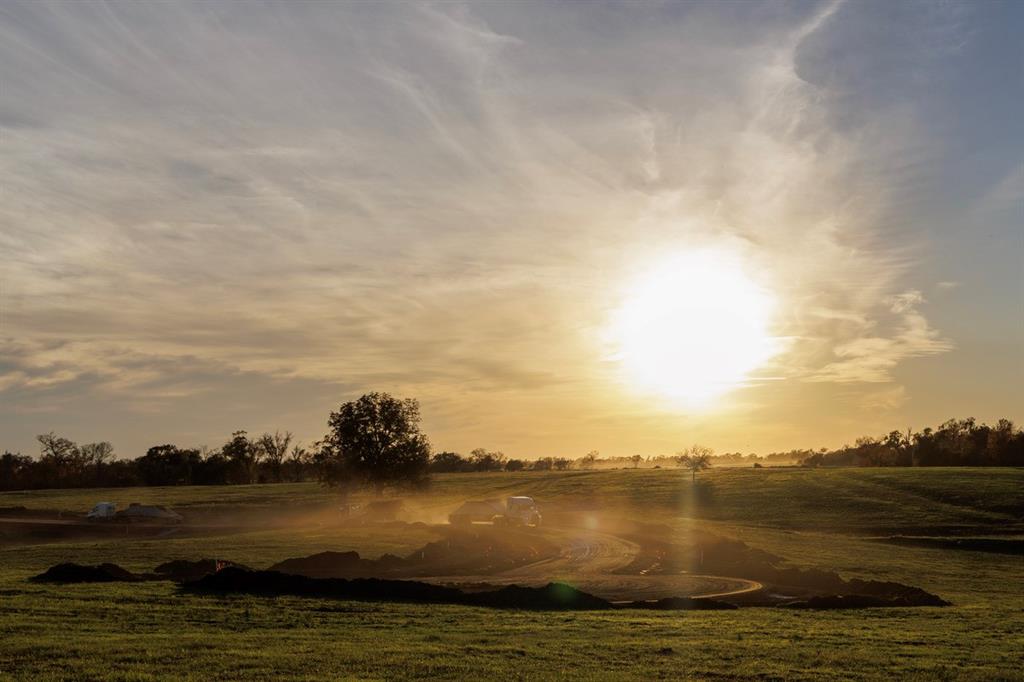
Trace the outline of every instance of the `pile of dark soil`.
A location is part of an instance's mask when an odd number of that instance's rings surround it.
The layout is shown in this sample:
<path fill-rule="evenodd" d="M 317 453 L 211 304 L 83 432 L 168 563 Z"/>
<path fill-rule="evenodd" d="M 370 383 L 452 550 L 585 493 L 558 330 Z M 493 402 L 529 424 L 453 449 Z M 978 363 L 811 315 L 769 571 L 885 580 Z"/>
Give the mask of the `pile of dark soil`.
<path fill-rule="evenodd" d="M 66 583 L 115 582 L 134 582 L 168 580 L 179 582 L 185 582 L 197 580 L 230 566 L 250 570 L 233 562 L 210 559 L 201 559 L 196 561 L 179 560 L 168 562 L 156 567 L 153 573 L 134 573 L 115 564 L 107 563 L 96 566 L 88 566 L 71 563 L 64 563 L 53 566 L 43 573 L 30 579 L 36 582 Z"/>
<path fill-rule="evenodd" d="M 469 529 L 449 529 L 445 538 L 428 544 L 404 557 L 386 554 L 377 559 L 364 559 L 356 552 L 323 552 L 306 557 L 290 558 L 269 567 L 270 571 L 316 578 L 360 578 L 383 577 L 388 578 L 457 575 L 488 575 L 552 557 L 558 554 L 557 546 L 532 533 L 487 526 Z"/>
<path fill-rule="evenodd" d="M 790 602 L 781 605 L 787 608 L 823 610 L 854 609 L 886 607 L 904 607 L 928 605 L 944 605 L 946 604 L 920 604 L 898 598 L 885 598 L 862 595 L 853 594 L 849 595 L 837 595 L 815 596 L 805 600 Z"/>
<path fill-rule="evenodd" d="M 468 605 L 498 608 L 533 610 L 595 610 L 612 608 L 612 603 L 563 584 L 554 583 L 538 588 L 511 586 L 492 591 L 469 593 L 454 588 L 415 581 L 389 580 L 370 578 L 345 579 L 333 578 L 313 578 L 270 571 L 247 571 L 236 568 L 227 568 L 191 583 L 185 583 L 184 590 L 206 593 L 239 593 L 261 595 L 291 595 L 309 597 L 322 597 L 365 601 Z"/>
<path fill-rule="evenodd" d="M 983 538 L 973 537 L 926 537 L 900 536 L 896 535 L 884 538 L 877 538 L 873 541 L 894 545 L 941 549 L 949 549 L 1004 554 L 1020 556 L 1024 554 L 1024 539 Z"/>
<path fill-rule="evenodd" d="M 154 570 L 154 574 L 162 579 L 167 579 L 177 582 L 188 582 L 197 580 L 207 575 L 215 573 L 228 567 L 237 567 L 246 570 L 251 570 L 244 566 L 230 561 L 211 559 L 201 559 L 196 561 L 180 560 L 174 560 L 157 566 Z"/>
<path fill-rule="evenodd" d="M 639 543 L 641 550 L 635 560 L 618 572 L 649 574 L 687 572 L 741 577 L 763 583 L 768 588 L 763 592 L 727 598 L 730 602 L 747 606 L 764 606 L 795 603 L 812 603 L 812 599 L 823 599 L 822 604 L 835 602 L 838 598 L 845 605 L 840 608 L 863 608 L 869 606 L 946 606 L 948 602 L 920 588 L 893 582 L 854 579 L 846 580 L 833 571 L 787 567 L 783 558 L 765 551 L 750 547 L 742 541 L 697 531 L 687 538 L 689 544 L 674 544 L 663 540 L 674 535 L 667 526 L 638 524 L 623 536 Z M 789 600 L 771 596 L 772 591 L 789 595 Z M 831 608 L 827 606 L 811 606 L 805 608 Z M 851 597 L 866 597 L 862 601 Z"/>
<path fill-rule="evenodd" d="M 422 576 L 457 575 L 486 575 L 496 573 L 557 556 L 559 552 L 558 546 L 529 531 L 518 531 L 502 527 L 481 526 L 465 529 L 450 529 L 444 539 L 428 544 L 405 557 L 409 575 Z"/>
<path fill-rule="evenodd" d="M 140 582 L 143 578 L 115 564 L 107 563 L 96 566 L 88 566 L 71 563 L 63 563 L 51 567 L 43 573 L 32 578 L 33 582 L 66 583 L 130 582 Z"/>
<path fill-rule="evenodd" d="M 327 551 L 301 558 L 290 558 L 271 566 L 268 570 L 281 573 L 317 578 L 364 578 L 385 576 L 398 574 L 407 567 L 405 559 L 387 553 L 376 560 L 362 558 L 356 551 L 338 552 Z"/>
<path fill-rule="evenodd" d="M 623 608 L 656 610 L 736 610 L 738 606 L 720 600 L 683 597 L 669 597 L 651 601 L 635 601 L 617 605 Z"/>

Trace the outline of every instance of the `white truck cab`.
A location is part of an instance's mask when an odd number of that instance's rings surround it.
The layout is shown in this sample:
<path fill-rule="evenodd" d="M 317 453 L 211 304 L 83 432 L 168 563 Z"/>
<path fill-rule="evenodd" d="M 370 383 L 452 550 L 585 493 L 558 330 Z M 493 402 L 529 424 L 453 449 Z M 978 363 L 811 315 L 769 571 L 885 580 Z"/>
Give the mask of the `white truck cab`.
<path fill-rule="evenodd" d="M 533 498 L 526 496 L 514 496 L 507 499 L 505 516 L 508 521 L 520 525 L 539 526 L 541 522 L 541 516 L 538 508 Z"/>
<path fill-rule="evenodd" d="M 87 515 L 87 519 L 94 519 L 98 520 L 114 518 L 116 513 L 116 503 L 110 502 L 98 502 Z"/>

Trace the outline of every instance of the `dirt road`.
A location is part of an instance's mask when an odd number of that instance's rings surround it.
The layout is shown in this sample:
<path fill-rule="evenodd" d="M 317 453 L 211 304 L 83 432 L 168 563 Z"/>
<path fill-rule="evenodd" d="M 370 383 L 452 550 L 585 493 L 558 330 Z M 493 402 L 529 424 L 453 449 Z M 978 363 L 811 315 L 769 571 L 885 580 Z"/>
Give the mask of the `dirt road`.
<path fill-rule="evenodd" d="M 685 573 L 667 574 L 629 574 L 621 572 L 632 563 L 641 549 L 639 544 L 613 534 L 582 528 L 545 528 L 542 532 L 545 538 L 559 544 L 560 551 L 558 556 L 497 573 L 486 575 L 432 576 L 423 578 L 431 582 L 465 584 L 469 583 L 508 584 L 538 586 L 553 582 L 565 582 L 582 590 L 611 601 L 653 600 L 669 597 L 723 597 L 757 591 L 763 587 L 760 583 L 746 579 Z"/>

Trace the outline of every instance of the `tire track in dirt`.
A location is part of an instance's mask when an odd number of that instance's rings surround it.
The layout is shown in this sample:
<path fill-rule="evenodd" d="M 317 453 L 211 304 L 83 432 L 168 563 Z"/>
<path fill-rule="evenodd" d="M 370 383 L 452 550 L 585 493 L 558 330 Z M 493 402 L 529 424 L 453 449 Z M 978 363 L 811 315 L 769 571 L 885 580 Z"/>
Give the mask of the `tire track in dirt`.
<path fill-rule="evenodd" d="M 584 591 L 614 602 L 661 599 L 667 597 L 724 597 L 758 591 L 764 587 L 760 582 L 740 578 L 682 573 L 676 574 L 629 574 L 617 573 L 634 562 L 641 549 L 638 543 L 610 533 L 581 528 L 547 528 L 540 531 L 547 540 L 557 543 L 561 548 L 558 556 L 488 575 L 435 576 L 427 579 L 432 582 L 468 585 L 472 584 L 541 586 L 551 582 L 564 582 Z"/>

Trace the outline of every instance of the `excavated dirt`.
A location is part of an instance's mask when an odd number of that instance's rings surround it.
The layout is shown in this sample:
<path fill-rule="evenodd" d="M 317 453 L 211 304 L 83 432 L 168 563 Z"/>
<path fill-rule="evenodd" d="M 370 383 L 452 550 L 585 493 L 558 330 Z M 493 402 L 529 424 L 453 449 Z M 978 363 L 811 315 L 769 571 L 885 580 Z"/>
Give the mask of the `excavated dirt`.
<path fill-rule="evenodd" d="M 454 604 L 498 608 L 532 610 L 597 610 L 614 608 L 610 602 L 563 584 L 552 583 L 540 588 L 510 586 L 492 591 L 469 593 L 454 588 L 415 581 L 387 580 L 372 578 L 341 579 L 337 578 L 313 578 L 270 571 L 246 571 L 235 568 L 228 568 L 183 586 L 186 591 L 205 593 L 242 593 L 268 596 L 275 595 L 291 595 L 309 597 L 322 597 L 363 601 L 441 604 Z"/>
<path fill-rule="evenodd" d="M 215 573 L 228 567 L 234 567 L 246 570 L 252 570 L 247 567 L 230 561 L 211 559 L 201 559 L 196 561 L 176 560 L 161 564 L 154 569 L 154 573 L 161 578 L 177 582 L 188 582 L 198 580 L 207 575 Z"/>
<path fill-rule="evenodd" d="M 949 602 L 920 588 L 888 581 L 845 579 L 833 571 L 790 567 L 782 557 L 748 546 L 742 541 L 696 530 L 681 532 L 659 524 L 641 524 L 588 513 L 551 514 L 557 522 L 541 530 L 477 525 L 467 528 L 435 527 L 444 537 L 404 556 L 386 555 L 371 560 L 353 551 L 327 552 L 284 560 L 263 571 L 246 571 L 230 562 L 210 559 L 167 562 L 150 573 L 134 574 L 111 564 L 94 567 L 66 564 L 54 567 L 35 579 L 50 582 L 93 582 L 159 580 L 206 583 L 210 590 L 294 594 L 319 594 L 368 599 L 387 591 L 372 586 L 386 582 L 402 600 L 471 604 L 481 594 L 489 606 L 547 609 L 555 591 L 552 580 L 572 585 L 569 602 L 587 604 L 587 597 L 636 609 L 715 609 L 742 606 L 780 606 L 794 608 L 863 608 L 883 606 L 946 606 Z M 455 592 L 434 592 L 434 587 Z"/>
<path fill-rule="evenodd" d="M 802 608 L 862 608 L 878 606 L 946 606 L 950 603 L 920 588 L 893 582 L 855 579 L 846 580 L 833 571 L 787 567 L 783 558 L 765 551 L 750 547 L 741 541 L 704 532 L 692 532 L 685 543 L 673 543 L 663 540 L 675 535 L 669 527 L 651 524 L 630 524 L 620 529 L 621 536 L 637 543 L 641 548 L 631 563 L 615 572 L 621 574 L 637 574 L 651 576 L 684 573 L 730 576 L 759 582 L 766 586 L 763 590 L 740 595 L 720 597 L 725 601 L 742 606 L 766 606 L 803 604 Z"/>
<path fill-rule="evenodd" d="M 245 570 L 252 570 L 233 562 L 211 559 L 202 559 L 195 561 L 179 560 L 168 562 L 156 567 L 152 573 L 134 573 L 112 563 L 104 563 L 97 566 L 89 566 L 72 563 L 64 563 L 53 566 L 43 573 L 32 578 L 36 582 L 64 583 L 121 582 L 135 582 L 167 580 L 177 582 L 195 581 L 228 567 L 233 567 Z"/>
<path fill-rule="evenodd" d="M 58 583 L 87 583 L 110 582 L 140 582 L 142 578 L 114 564 L 106 563 L 96 566 L 86 566 L 73 563 L 63 563 L 51 567 L 43 573 L 30 579 L 35 582 Z"/>
<path fill-rule="evenodd" d="M 362 558 L 357 552 L 324 552 L 305 557 L 287 559 L 271 566 L 268 570 L 295 575 L 318 578 L 420 577 L 446 575 L 489 575 L 555 557 L 559 551 L 558 546 L 534 533 L 486 526 L 467 529 L 446 529 L 446 538 L 428 544 L 404 557 L 387 554 L 377 559 Z"/>
<path fill-rule="evenodd" d="M 873 541 L 892 545 L 938 549 L 947 549 L 1012 555 L 1019 556 L 1024 555 L 1024 539 L 985 538 L 973 537 L 927 537 L 905 536 L 892 536 L 884 538 L 874 538 Z"/>
<path fill-rule="evenodd" d="M 616 604 L 622 608 L 656 610 L 734 610 L 739 607 L 728 602 L 711 599 L 680 597 L 671 597 L 650 601 L 636 601 Z"/>

